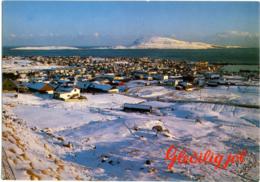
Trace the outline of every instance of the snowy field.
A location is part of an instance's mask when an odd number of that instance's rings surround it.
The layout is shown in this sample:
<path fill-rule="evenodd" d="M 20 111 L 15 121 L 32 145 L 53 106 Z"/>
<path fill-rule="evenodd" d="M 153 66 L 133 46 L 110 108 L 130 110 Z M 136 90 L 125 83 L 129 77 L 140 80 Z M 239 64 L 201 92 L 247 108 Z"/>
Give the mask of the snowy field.
<path fill-rule="evenodd" d="M 196 98 L 199 92 L 174 92 L 163 87 L 138 87 L 137 93 L 136 86 L 129 89 L 129 94 L 139 93 L 143 98 L 114 94 L 84 94 L 88 99 L 81 102 L 66 102 L 50 99 L 49 95 L 31 94 L 19 94 L 17 99 L 10 93 L 3 94 L 3 109 L 14 117 L 21 118 L 26 126 L 20 126 L 14 121 L 16 130 L 22 127 L 20 138 L 25 142 L 38 141 L 37 145 L 32 144 L 27 146 L 33 158 L 43 158 L 47 154 L 42 143 L 46 143 L 53 153 L 65 166 L 72 164 L 74 170 L 81 174 L 64 172 L 59 175 L 60 179 L 76 179 L 74 178 L 97 180 L 176 180 L 237 181 L 259 180 L 258 174 L 259 168 L 259 110 L 246 108 L 222 105 L 201 103 L 192 103 L 186 104 L 146 100 L 146 98 L 161 96 L 168 96 L 173 93 L 182 99 Z M 244 163 L 230 166 L 226 169 L 216 169 L 212 164 L 175 164 L 172 170 L 166 169 L 169 162 L 165 160 L 165 154 L 170 144 L 193 151 L 205 151 L 209 149 L 216 153 L 220 153 L 227 157 L 228 153 L 237 153 L 242 149 L 247 149 L 247 154 Z M 243 94 L 237 87 L 228 97 L 227 93 L 234 88 L 228 90 L 223 88 L 219 90 L 205 89 L 208 95 L 204 95 L 205 99 L 216 96 L 236 99 L 243 102 L 255 103 L 257 98 L 254 94 L 250 95 L 251 88 Z M 123 103 L 140 103 L 153 106 L 153 113 L 122 112 Z M 18 179 L 28 179 L 28 173 L 22 172 L 21 163 L 25 166 L 26 162 L 21 159 L 19 163 L 11 162 Z M 33 170 L 41 179 L 51 179 L 50 175 L 43 173 L 36 168 L 43 168 L 46 163 L 42 165 L 32 160 Z M 158 132 L 152 128 L 160 125 L 164 131 Z M 3 145 L 9 150 L 10 142 L 4 140 Z M 70 143 L 72 147 L 65 147 L 63 143 Z M 7 155 L 14 154 L 8 150 Z M 256 92 L 252 87 L 252 93 Z M 64 170 L 70 170 L 66 166 Z M 22 131 L 26 131 L 26 136 Z"/>
<path fill-rule="evenodd" d="M 2 60 L 2 71 L 5 72 L 21 71 L 30 70 L 36 70 L 49 69 L 58 68 L 62 68 L 62 66 L 52 65 L 45 65 L 41 63 L 37 62 L 34 62 L 30 60 L 21 59 L 17 57 L 17 58 L 10 59 L 6 60 Z"/>
<path fill-rule="evenodd" d="M 156 86 L 143 86 L 142 82 L 138 82 L 130 82 L 127 84 L 128 88 L 127 95 L 140 97 L 149 99 L 155 99 L 159 98 L 159 99 L 167 101 L 167 100 L 172 101 L 179 100 L 202 101 L 211 101 L 241 104 L 255 105 L 259 105 L 259 87 L 255 86 L 230 86 L 206 87 L 199 90 L 195 90 L 191 92 L 176 90 L 172 87 Z"/>

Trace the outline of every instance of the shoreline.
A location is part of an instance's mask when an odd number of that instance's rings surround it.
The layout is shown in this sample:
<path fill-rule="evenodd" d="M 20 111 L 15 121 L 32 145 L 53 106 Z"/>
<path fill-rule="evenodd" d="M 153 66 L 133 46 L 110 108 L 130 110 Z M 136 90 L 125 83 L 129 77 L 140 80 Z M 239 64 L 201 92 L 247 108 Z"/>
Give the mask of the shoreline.
<path fill-rule="evenodd" d="M 12 48 L 3 47 L 3 56 L 79 56 L 86 57 L 93 56 L 91 57 L 113 58 L 117 58 L 124 57 L 131 58 L 148 57 L 154 59 L 162 58 L 163 59 L 170 59 L 182 61 L 197 61 L 206 60 L 210 63 L 219 64 L 225 64 L 229 62 L 229 64 L 241 64 L 252 65 L 259 64 L 259 48 L 239 48 L 217 49 L 196 50 L 180 49 L 116 49 L 85 49 L 81 47 L 79 50 L 46 50 L 48 51 L 40 50 L 11 50 Z"/>

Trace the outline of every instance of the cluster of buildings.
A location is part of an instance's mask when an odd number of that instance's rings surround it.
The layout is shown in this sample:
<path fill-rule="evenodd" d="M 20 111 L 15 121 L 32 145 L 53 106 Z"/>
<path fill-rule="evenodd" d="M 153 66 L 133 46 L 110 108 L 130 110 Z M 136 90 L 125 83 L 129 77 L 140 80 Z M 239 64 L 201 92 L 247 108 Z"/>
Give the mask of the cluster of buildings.
<path fill-rule="evenodd" d="M 35 91 L 42 93 L 46 93 L 53 94 L 53 97 L 57 99 L 67 100 L 74 99 L 86 99 L 79 94 L 82 92 L 94 92 L 115 93 L 127 91 L 126 83 L 131 80 L 146 80 L 159 85 L 171 86 L 177 89 L 190 91 L 195 87 L 202 87 L 205 85 L 212 86 L 216 86 L 220 84 L 227 84 L 218 73 L 220 66 L 216 65 L 210 65 L 204 61 L 192 63 L 188 63 L 184 61 L 176 61 L 165 59 L 135 58 L 100 58 L 84 57 L 84 58 L 76 56 L 72 57 L 52 57 L 35 56 L 31 57 L 19 58 L 22 59 L 31 60 L 32 64 L 43 65 L 56 65 L 60 67 L 48 69 L 40 69 L 34 70 L 29 67 L 26 69 L 3 73 L 3 90 L 16 90 L 20 92 Z M 5 57 L 4 60 L 8 61 L 9 57 Z"/>

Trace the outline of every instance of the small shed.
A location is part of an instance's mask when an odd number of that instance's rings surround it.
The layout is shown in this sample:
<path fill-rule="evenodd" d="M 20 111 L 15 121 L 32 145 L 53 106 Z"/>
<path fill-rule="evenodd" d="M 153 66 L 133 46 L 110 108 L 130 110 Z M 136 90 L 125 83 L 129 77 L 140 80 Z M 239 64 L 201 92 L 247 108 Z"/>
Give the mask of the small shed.
<path fill-rule="evenodd" d="M 135 104 L 125 103 L 123 107 L 123 110 L 126 111 L 130 111 L 145 112 L 152 112 L 152 106 L 145 105 L 141 104 Z"/>

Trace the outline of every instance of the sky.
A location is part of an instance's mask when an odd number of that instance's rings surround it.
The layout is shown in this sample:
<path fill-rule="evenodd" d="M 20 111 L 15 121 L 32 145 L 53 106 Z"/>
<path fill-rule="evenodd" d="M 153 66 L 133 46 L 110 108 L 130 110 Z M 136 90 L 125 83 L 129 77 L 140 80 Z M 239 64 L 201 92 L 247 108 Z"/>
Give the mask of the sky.
<path fill-rule="evenodd" d="M 259 40 L 259 4 L 256 2 L 150 2 L 86 2 L 82 1 L 74 2 L 65 1 L 61 2 L 57 1 L 43 1 L 39 2 L 27 1 L 3 1 L 3 46 L 40 45 L 84 46 L 103 46 L 130 45 L 137 39 L 148 38 L 156 36 L 169 37 L 189 41 L 199 41 L 223 45 L 237 45 L 245 47 L 254 47 L 258 46 Z"/>

